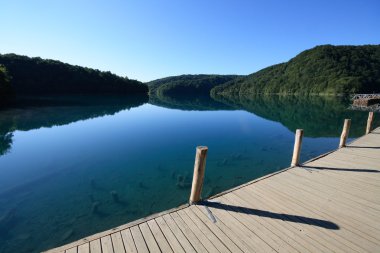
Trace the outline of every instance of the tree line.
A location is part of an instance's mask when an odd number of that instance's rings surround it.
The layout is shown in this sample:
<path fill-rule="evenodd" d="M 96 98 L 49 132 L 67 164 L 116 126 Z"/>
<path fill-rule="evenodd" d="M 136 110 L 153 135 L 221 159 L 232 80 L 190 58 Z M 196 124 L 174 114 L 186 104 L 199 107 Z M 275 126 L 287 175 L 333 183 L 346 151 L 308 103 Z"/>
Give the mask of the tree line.
<path fill-rule="evenodd" d="M 79 94 L 106 94 L 133 95 L 137 94 L 147 96 L 148 90 L 148 86 L 138 81 L 115 75 L 108 71 L 105 71 L 67 64 L 59 61 L 42 59 L 38 57 L 30 57 L 13 54 L 0 54 L 0 97 L 3 103 L 13 96 L 28 95 L 48 95 Z"/>

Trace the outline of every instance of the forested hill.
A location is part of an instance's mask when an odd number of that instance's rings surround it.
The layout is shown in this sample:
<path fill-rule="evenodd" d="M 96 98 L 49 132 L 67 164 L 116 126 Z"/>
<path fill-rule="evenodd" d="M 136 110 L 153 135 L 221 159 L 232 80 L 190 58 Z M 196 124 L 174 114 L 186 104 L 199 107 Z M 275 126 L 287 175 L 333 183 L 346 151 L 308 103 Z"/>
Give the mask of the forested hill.
<path fill-rule="evenodd" d="M 304 51 L 286 63 L 279 64 L 268 67 L 250 75 L 242 77 L 216 87 L 211 90 L 212 96 L 218 95 L 229 96 L 232 94 L 253 94 L 258 93 L 273 94 L 343 94 L 380 92 L 380 45 L 350 46 L 341 46 L 323 45 Z"/>
<path fill-rule="evenodd" d="M 211 89 L 216 86 L 227 82 L 235 79 L 239 76 L 233 75 L 210 75 L 201 74 L 197 75 L 184 75 L 168 77 L 160 79 L 155 80 L 147 83 L 149 87 L 151 97 L 152 96 L 192 96 L 209 96 Z"/>
<path fill-rule="evenodd" d="M 10 81 L 10 77 L 5 67 L 0 65 L 0 106 L 7 104 L 11 98 L 12 95 L 12 91 Z"/>
<path fill-rule="evenodd" d="M 10 78 L 10 84 L 15 95 L 21 95 L 70 94 L 126 94 L 148 94 L 148 87 L 144 84 L 138 81 L 120 77 L 110 72 L 105 72 L 93 69 L 63 63 L 59 61 L 42 59 L 38 57 L 34 58 L 12 54 L 0 54 L 0 63 L 6 70 Z"/>

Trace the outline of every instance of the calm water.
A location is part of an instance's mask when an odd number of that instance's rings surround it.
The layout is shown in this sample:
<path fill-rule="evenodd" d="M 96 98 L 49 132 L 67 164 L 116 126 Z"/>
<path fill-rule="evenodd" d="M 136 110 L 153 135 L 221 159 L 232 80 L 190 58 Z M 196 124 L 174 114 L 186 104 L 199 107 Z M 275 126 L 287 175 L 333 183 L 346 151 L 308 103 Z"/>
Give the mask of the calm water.
<path fill-rule="evenodd" d="M 306 160 L 337 147 L 343 119 L 348 117 L 353 119 L 351 134 L 353 138 L 363 134 L 368 113 L 347 110 L 347 102 L 331 99 L 264 98 L 252 100 L 243 99 L 195 100 L 178 101 L 168 98 L 160 98 L 147 103 L 129 105 L 106 101 L 77 105 L 27 106 L 0 111 L 0 252 L 39 252 L 124 223 L 157 212 L 183 204 L 188 200 L 196 146 L 205 145 L 209 147 L 203 196 L 209 196 L 288 166 L 290 162 L 295 128 L 305 128 L 305 135 L 302 150 L 302 160 Z"/>

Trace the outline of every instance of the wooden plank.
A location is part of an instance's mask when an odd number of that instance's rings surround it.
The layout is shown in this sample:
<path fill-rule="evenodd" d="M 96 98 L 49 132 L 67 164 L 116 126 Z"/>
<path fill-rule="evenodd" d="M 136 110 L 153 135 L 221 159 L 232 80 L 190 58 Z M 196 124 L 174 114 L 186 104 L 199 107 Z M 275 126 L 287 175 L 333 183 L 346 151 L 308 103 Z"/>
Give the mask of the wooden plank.
<path fill-rule="evenodd" d="M 162 252 L 173 252 L 173 251 L 164 235 L 158 226 L 155 220 L 154 219 L 147 222 L 147 223 L 159 247 Z"/>
<path fill-rule="evenodd" d="M 332 190 L 333 189 L 344 192 L 350 199 L 354 197 L 362 199 L 362 195 L 368 194 L 374 198 L 369 200 L 369 202 L 374 204 L 379 205 L 380 197 L 373 193 L 380 190 L 380 187 L 369 183 L 365 185 L 365 179 L 355 179 L 355 177 L 352 177 L 343 174 L 344 175 L 338 175 L 331 173 L 327 172 L 322 172 L 318 170 L 306 170 L 302 168 L 296 168 L 290 172 L 287 176 L 292 175 L 298 178 L 297 181 L 301 183 L 308 182 L 312 183 L 314 187 L 321 187 L 321 185 L 325 185 L 328 189 Z M 360 183 L 364 184 L 360 187 Z M 366 199 L 368 200 L 369 195 Z M 333 184 L 330 182 L 334 182 Z"/>
<path fill-rule="evenodd" d="M 273 232 L 280 234 L 282 238 L 283 238 L 294 246 L 298 248 L 302 252 L 320 252 L 328 249 L 323 246 L 321 246 L 306 234 L 304 234 L 304 231 L 293 226 L 287 221 L 280 219 L 269 219 L 266 221 L 271 227 Z M 253 202 L 257 205 L 252 205 L 252 202 L 247 198 L 240 194 L 235 196 L 234 200 L 240 205 L 244 207 L 250 206 L 252 208 L 259 209 L 260 207 L 257 200 Z M 246 203 L 249 202 L 249 205 Z"/>
<path fill-rule="evenodd" d="M 264 219 L 255 215 L 254 210 L 249 210 L 251 209 L 250 205 L 246 205 L 246 203 L 242 202 L 239 197 L 233 194 L 228 194 L 222 197 L 227 201 L 224 202 L 230 205 L 236 206 L 238 211 L 241 207 L 244 211 L 244 212 L 250 215 L 249 219 L 254 220 L 260 224 L 260 227 L 257 229 L 262 229 L 262 227 L 265 227 L 279 239 L 282 241 L 280 250 L 285 250 L 291 252 L 313 252 L 309 248 L 311 247 L 306 247 L 302 244 L 290 237 L 289 234 L 293 234 L 295 237 L 294 233 L 289 230 L 283 231 L 283 228 L 280 226 L 273 226 L 272 218 Z M 314 247 L 314 250 L 320 251 L 320 250 Z M 287 245 L 283 246 L 285 242 Z"/>
<path fill-rule="evenodd" d="M 289 173 L 300 176 L 303 178 L 308 178 L 316 184 L 320 185 L 324 185 L 327 187 L 339 189 L 340 191 L 345 192 L 350 196 L 355 196 L 359 198 L 363 198 L 379 206 L 380 204 L 380 198 L 378 193 L 377 195 L 374 187 L 372 191 L 369 189 L 364 187 L 362 188 L 355 186 L 353 187 L 351 183 L 346 180 L 338 180 L 331 177 L 334 175 L 330 175 L 323 173 L 318 173 L 320 172 L 313 173 L 313 171 L 308 171 L 296 169 L 289 172 Z M 355 188 L 361 191 L 354 191 Z"/>
<path fill-rule="evenodd" d="M 256 233 L 251 231 L 240 221 L 231 215 L 228 211 L 215 208 L 211 206 L 208 207 L 214 215 L 228 227 L 236 233 L 242 238 L 246 238 L 245 240 L 249 245 L 251 247 L 256 251 L 275 252 L 276 252 L 275 249 L 270 246 L 264 239 L 259 237 Z M 220 201 L 219 198 L 218 198 L 213 201 Z"/>
<path fill-rule="evenodd" d="M 137 253 L 137 250 L 133 239 L 132 234 L 130 229 L 124 229 L 126 230 L 122 230 L 121 233 L 123 241 L 124 246 L 126 251 L 126 253 Z"/>
<path fill-rule="evenodd" d="M 182 210 L 176 213 L 180 216 L 193 232 L 202 242 L 205 245 L 209 252 L 221 252 L 223 253 L 230 252 L 222 242 L 210 231 L 208 227 L 203 224 L 203 222 L 195 222 Z"/>
<path fill-rule="evenodd" d="M 187 238 L 183 233 L 171 216 L 168 214 L 164 215 L 162 217 L 177 239 L 180 243 L 185 252 L 196 252 L 195 249 Z"/>
<path fill-rule="evenodd" d="M 112 243 L 111 236 L 107 235 L 109 236 L 105 236 L 100 239 L 101 240 L 102 252 L 103 253 L 114 253 Z"/>
<path fill-rule="evenodd" d="M 200 221 L 194 221 L 196 222 L 200 224 L 201 227 L 203 224 L 209 228 L 218 238 L 231 252 L 243 252 L 227 235 L 223 233 L 223 231 L 218 228 L 214 223 L 202 215 L 200 214 L 198 212 L 198 209 L 194 207 L 195 208 L 189 208 L 183 209 L 190 218 L 191 216 L 193 220 L 195 220 L 195 216 Z M 198 216 L 197 213 L 199 214 Z"/>
<path fill-rule="evenodd" d="M 104 236 L 109 235 L 116 232 L 130 228 L 146 221 L 163 215 L 174 211 L 180 210 L 189 206 L 189 204 L 184 204 L 177 207 L 157 213 L 132 221 L 126 224 L 123 224 L 117 227 L 104 231 L 94 234 L 73 242 L 53 249 L 47 251 L 45 252 L 54 253 L 59 252 L 63 250 L 89 242 L 100 238 Z"/>
<path fill-rule="evenodd" d="M 296 217 L 286 219 L 283 217 L 286 213 L 285 209 L 277 206 L 272 204 L 265 199 L 262 198 L 262 196 L 257 194 L 257 192 L 253 193 L 248 192 L 247 189 L 242 189 L 238 194 L 232 193 L 239 198 L 240 198 L 243 203 L 245 203 L 255 209 L 266 212 L 268 216 L 272 217 L 271 222 L 278 224 L 284 224 L 285 233 L 291 234 L 292 232 L 296 235 L 300 235 L 303 241 L 307 242 L 307 245 L 313 246 L 320 249 L 316 251 L 325 251 L 329 249 L 325 246 L 329 244 L 323 240 L 323 235 L 321 239 L 320 237 L 307 229 L 305 229 Z M 333 248 L 329 248 L 336 251 L 340 251 Z M 315 250 L 312 251 L 315 252 Z"/>
<path fill-rule="evenodd" d="M 310 226 L 306 226 L 302 225 L 304 221 L 303 219 L 296 216 L 294 216 L 293 210 L 289 210 L 289 208 L 285 205 L 279 205 L 278 203 L 274 203 L 272 199 L 263 199 L 262 196 L 256 197 L 257 193 L 257 188 L 255 188 L 255 193 L 244 192 L 248 189 L 242 189 L 238 194 L 244 195 L 249 200 L 248 196 L 251 195 L 255 197 L 255 201 L 261 205 L 261 210 L 263 210 L 271 213 L 274 218 L 286 220 L 288 223 L 288 229 L 292 226 L 298 229 L 306 235 L 310 235 L 310 237 L 314 242 L 314 246 L 321 248 L 321 252 L 327 252 L 331 251 L 336 252 L 348 252 L 344 250 L 346 246 L 345 245 L 335 241 L 330 235 L 326 234 L 326 231 L 319 230 L 317 227 Z M 286 219 L 282 217 L 287 214 L 291 215 Z M 353 250 L 350 248 L 346 248 L 351 252 Z M 301 217 L 307 214 L 299 215 Z M 324 250 L 323 247 L 327 247 Z"/>
<path fill-rule="evenodd" d="M 345 208 L 339 205 L 336 201 L 332 202 L 322 198 L 315 192 L 309 191 L 301 186 L 293 187 L 294 181 L 286 182 L 283 177 L 279 182 L 272 181 L 267 187 L 269 187 L 269 192 L 272 188 L 282 192 L 286 189 L 286 193 L 290 193 L 293 192 L 294 196 L 298 202 L 301 202 L 301 205 L 306 207 L 311 205 L 311 208 L 324 206 L 323 209 L 318 210 L 321 217 L 324 217 L 338 221 L 342 224 L 344 224 L 349 227 L 358 234 L 364 232 L 364 238 L 370 237 L 374 234 L 378 233 L 380 229 L 380 223 L 379 221 L 375 223 L 377 225 L 371 224 L 376 220 L 375 215 L 373 219 L 368 219 L 367 215 L 362 215 L 362 211 L 357 211 L 353 208 Z"/>
<path fill-rule="evenodd" d="M 90 242 L 90 252 L 93 253 L 102 253 L 101 245 L 100 240 L 101 239 L 97 239 Z"/>
<path fill-rule="evenodd" d="M 280 238 L 269 229 L 266 226 L 265 221 L 258 221 L 261 219 L 256 219 L 257 217 L 249 214 L 243 209 L 239 206 L 231 205 L 228 196 L 233 194 L 228 194 L 220 197 L 219 199 L 225 207 L 223 207 L 229 214 L 237 219 L 253 233 L 255 233 L 264 241 L 268 244 L 275 250 L 278 252 L 286 251 L 287 252 L 293 252 L 298 251 L 290 245 L 285 241 Z"/>
<path fill-rule="evenodd" d="M 346 148 L 341 150 L 341 154 L 346 154 L 350 159 L 354 161 L 354 159 L 362 159 L 362 160 L 366 159 L 376 161 L 378 156 L 377 152 L 372 152 L 369 150 L 364 151 L 360 151 L 357 149 L 353 150 L 352 148 Z"/>
<path fill-rule="evenodd" d="M 341 149 L 323 158 L 307 163 L 311 165 L 315 163 L 324 162 L 330 162 L 334 164 L 336 163 L 347 162 L 351 163 L 356 166 L 363 167 L 367 167 L 362 169 L 368 169 L 368 167 L 372 168 L 377 169 L 379 169 L 379 166 L 377 162 L 376 163 L 377 159 L 369 158 L 371 159 L 361 159 L 361 156 L 359 160 L 358 161 L 358 157 L 351 154 L 355 154 L 362 155 L 356 151 L 352 151 L 351 147 L 347 147 L 343 149 Z M 352 153 L 347 153 L 350 152 Z"/>
<path fill-rule="evenodd" d="M 335 180 L 339 180 L 339 182 L 344 183 L 355 183 L 356 188 L 365 189 L 369 191 L 378 190 L 380 187 L 380 178 L 376 174 L 380 174 L 380 170 L 370 170 L 371 167 L 361 168 L 358 166 L 356 166 L 348 161 L 344 162 L 336 162 L 333 164 L 330 162 L 321 162 L 317 164 L 310 165 L 306 165 L 306 167 L 302 167 L 298 168 L 298 171 L 303 171 L 320 173 L 321 176 L 326 175 L 331 177 Z"/>
<path fill-rule="evenodd" d="M 162 252 L 161 251 L 155 239 L 146 222 L 141 224 L 140 223 L 139 227 L 141 231 L 147 245 L 149 250 L 149 252 L 154 252 L 154 253 L 158 252 Z"/>
<path fill-rule="evenodd" d="M 364 175 L 364 173 L 358 172 L 351 172 L 349 168 L 343 168 L 337 164 L 334 165 L 337 166 L 333 168 L 331 164 L 324 163 L 320 163 L 316 166 L 310 166 L 298 168 L 294 168 L 308 173 L 320 173 L 323 175 L 329 175 L 332 179 L 341 181 L 343 180 L 350 183 L 354 183 L 356 187 L 368 189 L 368 190 L 372 191 L 377 188 L 380 188 L 380 180 L 375 179 L 369 175 Z M 355 170 L 354 167 L 350 169 Z"/>
<path fill-rule="evenodd" d="M 117 253 L 124 253 L 126 252 L 124 246 L 123 240 L 120 232 L 116 232 L 116 233 L 111 234 L 112 243 L 114 252 Z"/>
<path fill-rule="evenodd" d="M 307 182 L 307 180 L 298 180 L 297 176 L 290 173 L 289 174 L 271 182 L 273 184 L 277 183 L 286 184 L 291 188 L 295 188 L 298 190 L 302 190 L 305 194 L 308 193 L 312 196 L 309 197 L 316 200 L 318 199 L 323 200 L 333 201 L 333 208 L 332 212 L 343 212 L 344 215 L 345 209 L 356 211 L 360 214 L 359 215 L 360 219 L 365 219 L 370 218 L 371 224 L 373 220 L 374 221 L 380 221 L 380 211 L 366 207 L 365 205 L 356 204 L 352 199 L 344 197 L 340 192 L 334 189 L 330 189 L 325 187 L 318 187 L 317 185 L 313 185 L 313 182 Z"/>
<path fill-rule="evenodd" d="M 232 229 L 224 224 L 222 220 L 215 216 L 215 218 L 217 222 L 213 224 L 220 229 L 223 233 L 235 243 L 237 244 L 240 249 L 244 252 L 257 252 L 258 250 L 255 245 L 250 245 L 250 243 L 248 243 L 252 240 L 245 235 L 239 230 L 235 230 L 237 226 L 233 227 Z M 188 208 L 192 209 L 193 207 L 194 212 L 197 212 L 198 216 L 202 216 L 208 219 L 208 214 L 207 216 L 205 209 L 201 206 L 195 205 L 191 207 Z"/>
<path fill-rule="evenodd" d="M 173 233 L 170 228 L 166 223 L 162 217 L 157 217 L 155 220 L 157 224 L 161 230 L 174 252 L 184 253 L 185 252 L 181 245 L 174 234 Z"/>
<path fill-rule="evenodd" d="M 315 211 L 316 206 L 309 208 L 303 205 L 294 204 L 293 202 L 299 199 L 292 197 L 287 197 L 283 191 L 278 191 L 274 194 L 271 194 L 266 200 L 271 201 L 277 205 L 282 202 L 286 199 L 286 205 L 282 206 L 292 213 L 292 215 L 297 215 L 301 217 L 308 215 L 312 218 L 315 218 L 323 220 L 323 217 L 320 212 Z M 342 224 L 339 224 L 339 229 L 333 231 L 335 233 L 331 233 L 330 230 L 325 229 L 321 230 L 324 234 L 333 234 L 334 236 L 334 240 L 343 243 L 341 244 L 349 245 L 352 250 L 357 250 L 359 251 L 371 249 L 373 250 L 373 244 L 367 240 L 363 241 L 360 237 L 351 231 L 343 227 Z M 268 184 L 265 189 L 261 189 L 260 186 L 256 187 L 256 192 L 260 190 L 264 196 L 264 194 L 268 195 L 271 190 Z M 323 222 L 318 222 L 314 223 L 322 225 Z M 307 221 L 308 217 L 300 219 Z M 363 245 L 364 242 L 367 245 Z"/>
<path fill-rule="evenodd" d="M 340 182 L 332 180 L 328 176 L 324 176 L 320 174 L 316 173 L 314 175 L 310 175 L 310 173 L 306 173 L 300 174 L 300 171 L 294 170 L 288 173 L 300 176 L 305 179 L 309 179 L 309 182 L 320 186 L 320 188 L 326 187 L 327 188 L 332 188 L 342 193 L 347 198 L 352 200 L 356 202 L 364 203 L 368 206 L 380 211 L 380 204 L 378 200 L 380 194 L 376 194 L 376 191 L 368 195 L 362 193 L 357 191 L 352 191 L 352 187 L 350 187 L 350 184 Z"/>
<path fill-rule="evenodd" d="M 149 253 L 149 251 L 143 236 L 140 230 L 139 226 L 133 226 L 135 227 L 131 227 L 130 230 L 132 234 L 133 239 L 135 243 L 136 248 L 138 252 L 147 253 Z"/>
<path fill-rule="evenodd" d="M 88 243 L 80 245 L 78 247 L 78 253 L 90 253 L 90 244 Z"/>
<path fill-rule="evenodd" d="M 350 171 L 352 175 L 358 176 L 363 175 L 369 178 L 370 174 L 362 173 L 365 170 L 371 169 L 378 173 L 377 171 L 380 169 L 380 165 L 379 165 L 377 160 L 365 159 L 358 160 L 352 161 L 349 156 L 341 152 L 336 152 L 335 154 L 306 164 L 308 166 L 318 166 L 324 163 L 330 165 L 328 166 L 334 168 L 351 169 L 355 169 L 358 171 Z M 380 180 L 377 176 L 374 180 Z M 334 172 L 333 170 L 329 170 L 330 172 Z M 340 170 L 335 172 L 341 172 Z"/>
<path fill-rule="evenodd" d="M 77 247 L 76 247 L 69 249 L 64 252 L 66 253 L 77 253 Z"/>
<path fill-rule="evenodd" d="M 170 216 L 181 230 L 193 247 L 197 252 L 209 252 L 202 243 L 193 233 L 179 216 L 175 213 L 171 213 Z"/>
<path fill-rule="evenodd" d="M 298 251 L 293 245 L 289 243 L 283 238 L 278 236 L 275 232 L 271 230 L 269 225 L 266 219 L 262 217 L 257 217 L 256 215 L 249 211 L 249 208 L 245 208 L 236 203 L 234 193 L 230 194 L 226 194 L 220 198 L 224 204 L 228 206 L 228 210 L 231 210 L 231 214 L 241 221 L 247 228 L 253 232 L 257 233 L 260 238 L 269 244 L 273 248 L 277 251 L 280 252 L 284 251 L 289 252 L 294 252 Z"/>

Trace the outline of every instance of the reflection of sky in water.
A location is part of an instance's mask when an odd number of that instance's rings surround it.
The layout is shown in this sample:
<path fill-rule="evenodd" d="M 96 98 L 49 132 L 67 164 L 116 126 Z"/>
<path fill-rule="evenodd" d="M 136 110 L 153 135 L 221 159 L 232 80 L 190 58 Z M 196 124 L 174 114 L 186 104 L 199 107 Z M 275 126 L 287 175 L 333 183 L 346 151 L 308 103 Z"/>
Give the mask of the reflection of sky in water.
<path fill-rule="evenodd" d="M 245 111 L 183 111 L 162 108 L 146 104 L 137 108 L 122 111 L 114 115 L 85 120 L 57 127 L 15 132 L 11 151 L 0 158 L 0 217 L 8 216 L 10 221 L 0 221 L 0 252 L 33 252 L 66 243 L 90 234 L 116 226 L 152 213 L 177 206 L 188 200 L 196 145 L 205 145 L 209 147 L 204 188 L 204 196 L 209 196 L 269 173 L 288 166 L 290 162 L 294 138 L 294 134 L 281 124 L 258 117 Z M 337 147 L 338 138 L 320 138 L 304 138 L 302 150 L 302 160 L 310 158 Z M 111 192 L 118 194 L 117 202 Z"/>

